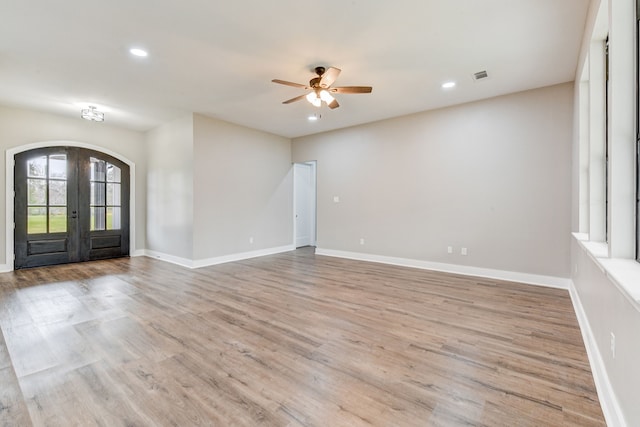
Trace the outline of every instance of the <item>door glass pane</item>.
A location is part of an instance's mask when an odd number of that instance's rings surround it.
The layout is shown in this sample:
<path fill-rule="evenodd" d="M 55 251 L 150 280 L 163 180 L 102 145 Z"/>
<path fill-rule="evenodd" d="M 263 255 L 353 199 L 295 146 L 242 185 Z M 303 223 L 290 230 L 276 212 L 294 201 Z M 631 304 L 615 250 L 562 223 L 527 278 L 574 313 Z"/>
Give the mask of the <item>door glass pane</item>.
<path fill-rule="evenodd" d="M 117 182 L 117 183 L 121 182 L 121 169 L 118 167 L 111 164 L 107 163 L 107 181 L 112 182 Z"/>
<path fill-rule="evenodd" d="M 66 179 L 67 175 L 67 168 L 66 155 L 64 154 L 49 155 L 49 178 Z"/>
<path fill-rule="evenodd" d="M 106 175 L 106 162 L 92 157 L 90 159 L 90 181 L 105 181 Z"/>
<path fill-rule="evenodd" d="M 113 183 L 109 183 L 106 185 L 107 199 L 106 197 L 107 202 L 106 204 L 110 206 L 121 206 L 121 184 Z"/>
<path fill-rule="evenodd" d="M 67 204 L 67 181 L 58 181 L 50 180 L 49 183 L 49 205 L 66 206 Z"/>
<path fill-rule="evenodd" d="M 46 180 L 42 179 L 27 179 L 28 191 L 28 205 L 46 205 Z"/>
<path fill-rule="evenodd" d="M 47 178 L 47 156 L 42 156 L 40 157 L 28 160 L 27 173 L 28 177 L 34 177 Z"/>
<path fill-rule="evenodd" d="M 67 226 L 67 158 L 66 154 L 53 154 L 48 156 L 41 156 L 28 160 L 27 174 L 29 177 L 27 181 L 27 234 L 67 232 Z"/>
<path fill-rule="evenodd" d="M 51 207 L 49 210 L 49 233 L 66 232 L 67 230 L 67 207 Z"/>
<path fill-rule="evenodd" d="M 105 206 L 105 183 L 100 183 L 92 182 L 91 184 L 90 205 L 95 206 Z"/>
<path fill-rule="evenodd" d="M 112 230 L 116 230 L 121 228 L 121 207 L 107 207 L 107 229 Z"/>
<path fill-rule="evenodd" d="M 90 218 L 91 216 L 90 227 L 91 231 L 100 230 L 105 230 L 106 221 L 105 214 L 105 207 L 90 207 Z"/>
<path fill-rule="evenodd" d="M 29 207 L 27 214 L 28 218 L 27 225 L 27 234 L 46 233 L 47 231 L 47 218 L 46 214 L 47 210 L 45 207 Z"/>

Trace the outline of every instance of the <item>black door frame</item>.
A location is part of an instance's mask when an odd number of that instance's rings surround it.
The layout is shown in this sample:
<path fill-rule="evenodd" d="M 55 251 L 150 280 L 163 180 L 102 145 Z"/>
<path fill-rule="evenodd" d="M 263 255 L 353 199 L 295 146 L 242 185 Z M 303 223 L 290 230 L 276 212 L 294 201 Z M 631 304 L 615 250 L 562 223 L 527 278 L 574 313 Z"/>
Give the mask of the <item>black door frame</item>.
<path fill-rule="evenodd" d="M 136 225 L 136 164 L 126 157 L 107 148 L 77 141 L 68 141 L 54 140 L 37 142 L 6 149 L 5 156 L 5 262 L 0 261 L 0 272 L 9 272 L 14 270 L 15 247 L 14 224 L 14 190 L 15 186 L 14 177 L 15 162 L 14 158 L 16 154 L 40 148 L 73 147 L 90 150 L 110 156 L 126 164 L 129 168 L 130 202 L 128 211 L 129 215 L 129 256 L 138 256 L 144 253 L 137 247 L 135 235 Z"/>

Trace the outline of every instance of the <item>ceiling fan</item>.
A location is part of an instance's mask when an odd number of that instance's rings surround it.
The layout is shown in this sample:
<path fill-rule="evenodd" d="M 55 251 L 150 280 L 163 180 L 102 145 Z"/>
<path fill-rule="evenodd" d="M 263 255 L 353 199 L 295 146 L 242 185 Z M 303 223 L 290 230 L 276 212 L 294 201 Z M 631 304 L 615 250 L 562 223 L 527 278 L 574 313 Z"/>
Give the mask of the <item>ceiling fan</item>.
<path fill-rule="evenodd" d="M 272 82 L 289 86 L 303 88 L 312 92 L 289 99 L 283 102 L 283 104 L 289 104 L 305 98 L 313 105 L 317 107 L 321 106 L 323 100 L 331 110 L 339 107 L 339 102 L 331 95 L 337 93 L 343 94 L 364 93 L 372 93 L 372 87 L 368 86 L 355 86 L 331 87 L 337 78 L 341 71 L 340 69 L 333 67 L 326 68 L 318 65 L 314 70 L 317 76 L 311 79 L 308 85 L 301 84 L 277 79 L 273 79 Z"/>

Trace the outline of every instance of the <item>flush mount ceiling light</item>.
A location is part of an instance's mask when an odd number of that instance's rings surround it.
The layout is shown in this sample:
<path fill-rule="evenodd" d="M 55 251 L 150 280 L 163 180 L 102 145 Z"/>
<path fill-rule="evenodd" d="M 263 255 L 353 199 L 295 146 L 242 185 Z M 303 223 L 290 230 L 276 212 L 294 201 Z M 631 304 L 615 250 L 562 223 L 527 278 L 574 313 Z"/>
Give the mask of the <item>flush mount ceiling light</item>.
<path fill-rule="evenodd" d="M 309 121 L 316 121 L 320 119 L 321 117 L 321 115 L 319 114 L 311 114 L 313 115 L 309 115 L 308 118 Z"/>
<path fill-rule="evenodd" d="M 456 85 L 457 84 L 453 81 L 449 81 L 444 83 L 440 86 L 444 89 L 450 89 L 455 87 Z"/>
<path fill-rule="evenodd" d="M 131 48 L 129 51 L 132 55 L 140 57 L 146 57 L 148 56 L 148 52 L 142 49 L 138 48 Z"/>
<path fill-rule="evenodd" d="M 100 122 L 104 121 L 104 113 L 97 110 L 95 106 L 90 106 L 86 109 L 82 109 L 81 112 L 81 116 L 82 118 L 87 120 Z"/>

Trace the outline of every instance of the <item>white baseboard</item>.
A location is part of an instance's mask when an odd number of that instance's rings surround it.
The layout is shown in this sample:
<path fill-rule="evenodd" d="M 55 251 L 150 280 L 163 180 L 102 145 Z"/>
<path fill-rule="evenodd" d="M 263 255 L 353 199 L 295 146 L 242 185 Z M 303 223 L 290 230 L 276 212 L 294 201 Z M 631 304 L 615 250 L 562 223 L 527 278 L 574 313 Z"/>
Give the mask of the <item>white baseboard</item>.
<path fill-rule="evenodd" d="M 4 273 L 13 271 L 14 270 L 13 265 L 5 264 L 0 264 L 0 273 Z"/>
<path fill-rule="evenodd" d="M 579 324 L 587 353 L 598 395 L 605 419 L 608 426 L 613 426 L 626 427 L 627 425 L 620 406 L 612 387 L 600 352 L 575 286 L 571 280 L 569 290 L 572 302 Z"/>
<path fill-rule="evenodd" d="M 132 251 L 134 252 L 129 254 L 130 257 L 136 257 L 145 256 L 145 250 L 141 249 L 137 249 L 139 250 Z"/>
<path fill-rule="evenodd" d="M 569 289 L 571 279 L 552 276 L 548 276 L 492 269 L 435 262 L 393 257 L 362 253 L 316 248 L 315 254 L 320 255 L 365 261 L 422 269 L 473 276 L 509 281 L 519 282 L 533 285 L 564 289 Z"/>
<path fill-rule="evenodd" d="M 193 261 L 193 268 L 198 268 L 236 261 L 281 253 L 295 250 L 295 246 L 291 244 L 289 245 L 263 249 L 240 253 L 227 255 L 205 259 L 197 260 Z"/>
<path fill-rule="evenodd" d="M 194 268 L 193 265 L 194 261 L 186 258 L 179 257 L 172 255 L 147 249 L 143 251 L 145 256 L 156 259 L 171 263 L 185 267 L 190 268 Z"/>
<path fill-rule="evenodd" d="M 143 251 L 143 255 L 193 269 L 198 268 L 247 259 L 280 253 L 295 250 L 295 246 L 292 244 L 284 246 L 269 248 L 246 252 L 233 254 L 210 258 L 197 260 L 192 260 L 162 253 L 157 251 L 147 250 Z"/>

